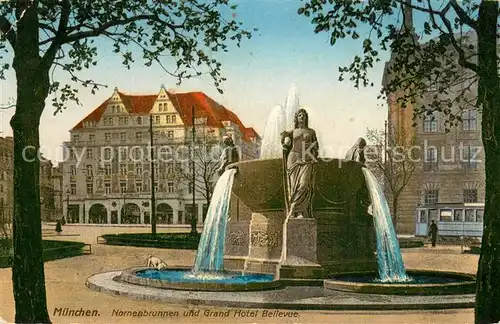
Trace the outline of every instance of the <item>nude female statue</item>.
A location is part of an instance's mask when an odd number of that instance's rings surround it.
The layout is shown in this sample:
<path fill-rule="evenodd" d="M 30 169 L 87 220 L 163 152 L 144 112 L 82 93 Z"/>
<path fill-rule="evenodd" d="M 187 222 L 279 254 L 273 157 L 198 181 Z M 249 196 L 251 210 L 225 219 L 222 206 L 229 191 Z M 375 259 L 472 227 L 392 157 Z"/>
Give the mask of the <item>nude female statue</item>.
<path fill-rule="evenodd" d="M 314 165 L 317 161 L 318 151 L 318 145 L 316 133 L 314 130 L 308 127 L 308 113 L 303 109 L 299 109 L 295 115 L 294 122 L 294 129 L 291 131 L 286 131 L 281 134 L 281 142 L 285 152 L 286 162 L 286 169 L 288 184 L 288 196 L 289 208 L 287 217 L 308 218 L 312 217 L 312 206 L 314 174 Z"/>

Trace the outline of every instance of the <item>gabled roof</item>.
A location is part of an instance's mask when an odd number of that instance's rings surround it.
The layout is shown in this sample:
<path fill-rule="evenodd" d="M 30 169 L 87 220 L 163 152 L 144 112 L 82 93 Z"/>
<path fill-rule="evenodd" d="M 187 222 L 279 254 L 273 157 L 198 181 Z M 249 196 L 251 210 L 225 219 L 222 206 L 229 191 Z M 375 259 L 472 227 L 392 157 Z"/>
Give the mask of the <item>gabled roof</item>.
<path fill-rule="evenodd" d="M 192 109 L 194 105 L 194 113 L 196 118 L 203 117 L 207 118 L 207 126 L 218 128 L 223 128 L 222 121 L 230 121 L 237 125 L 244 139 L 247 140 L 252 137 L 258 137 L 257 132 L 252 128 L 246 128 L 237 115 L 220 104 L 202 92 L 174 93 L 167 92 L 168 96 L 181 118 L 185 126 L 192 126 Z M 132 114 L 149 114 L 158 96 L 159 95 L 128 95 L 118 91 L 119 95 L 128 112 Z M 72 130 L 79 129 L 83 127 L 84 122 L 92 121 L 96 122 L 100 120 L 107 106 L 109 98 L 99 106 L 75 126 Z"/>
<path fill-rule="evenodd" d="M 118 92 L 123 104 L 129 113 L 142 114 L 148 114 L 151 109 L 158 96 L 159 95 L 127 95 L 123 93 Z"/>

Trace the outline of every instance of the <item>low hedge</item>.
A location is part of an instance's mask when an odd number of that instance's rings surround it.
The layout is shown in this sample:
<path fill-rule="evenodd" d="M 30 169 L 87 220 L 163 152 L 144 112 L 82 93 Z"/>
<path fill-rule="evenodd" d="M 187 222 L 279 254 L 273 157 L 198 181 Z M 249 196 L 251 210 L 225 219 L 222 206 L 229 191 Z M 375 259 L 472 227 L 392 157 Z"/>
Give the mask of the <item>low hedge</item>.
<path fill-rule="evenodd" d="M 124 233 L 120 234 L 106 234 L 101 237 L 105 240 L 105 244 L 114 245 L 134 246 L 139 247 L 169 248 L 170 249 L 192 249 L 196 250 L 198 246 L 201 234 L 181 233 L 158 233 L 155 235 L 148 233 Z"/>
<path fill-rule="evenodd" d="M 84 254 L 83 248 L 85 245 L 85 243 L 79 242 L 65 241 L 49 240 L 43 240 L 42 243 L 44 261 L 48 261 L 81 255 Z M 12 266 L 13 256 L 12 241 L 9 239 L 0 239 L 0 268 L 10 267 Z"/>
<path fill-rule="evenodd" d="M 400 248 L 415 248 L 424 247 L 424 241 L 420 239 L 410 238 L 400 238 L 398 239 Z"/>

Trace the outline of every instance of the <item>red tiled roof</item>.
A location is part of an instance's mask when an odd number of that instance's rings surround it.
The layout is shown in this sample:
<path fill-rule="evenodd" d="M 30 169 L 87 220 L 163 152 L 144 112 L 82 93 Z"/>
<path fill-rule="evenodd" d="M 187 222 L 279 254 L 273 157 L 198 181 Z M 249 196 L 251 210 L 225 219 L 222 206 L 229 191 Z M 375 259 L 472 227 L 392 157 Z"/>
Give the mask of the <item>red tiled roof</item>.
<path fill-rule="evenodd" d="M 257 133 L 253 127 L 248 127 L 250 128 L 245 128 L 245 133 L 247 137 L 252 138 L 258 138 L 260 137 L 258 133 Z"/>
<path fill-rule="evenodd" d="M 237 125 L 244 139 L 247 140 L 251 137 L 259 136 L 253 128 L 246 128 L 236 114 L 224 107 L 202 92 L 176 93 L 176 94 L 167 92 L 170 100 L 180 115 L 185 125 L 188 126 L 192 125 L 192 108 L 194 104 L 196 117 L 207 117 L 207 126 L 218 128 L 223 127 L 222 121 L 231 121 Z M 154 103 L 159 95 L 128 95 L 118 92 L 124 105 L 129 113 L 138 114 L 148 114 L 152 108 Z M 107 107 L 108 99 L 75 126 L 72 130 L 82 128 L 84 122 L 91 121 L 99 121 Z"/>
<path fill-rule="evenodd" d="M 109 99 L 105 101 L 98 107 L 88 115 L 76 125 L 74 126 L 72 130 L 80 129 L 84 127 L 83 126 L 84 122 L 93 121 L 99 121 L 101 118 L 107 106 Z"/>
<path fill-rule="evenodd" d="M 119 95 L 128 112 L 138 114 L 148 114 L 151 109 L 158 96 L 159 95 L 127 95 L 118 91 Z"/>

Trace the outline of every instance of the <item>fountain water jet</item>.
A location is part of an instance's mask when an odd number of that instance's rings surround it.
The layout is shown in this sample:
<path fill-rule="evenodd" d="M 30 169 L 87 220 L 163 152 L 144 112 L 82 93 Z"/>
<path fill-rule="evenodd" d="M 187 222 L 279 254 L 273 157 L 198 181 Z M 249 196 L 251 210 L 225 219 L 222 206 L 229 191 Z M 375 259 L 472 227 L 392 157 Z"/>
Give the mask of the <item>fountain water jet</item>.
<path fill-rule="evenodd" d="M 228 214 L 229 207 L 234 176 L 237 170 L 229 169 L 222 174 L 216 184 L 207 213 L 202 234 L 199 243 L 193 270 L 195 273 L 200 272 L 219 272 L 223 270 L 224 254 L 224 247 Z"/>
<path fill-rule="evenodd" d="M 280 141 L 280 135 L 285 129 L 285 112 L 281 106 L 275 106 L 271 111 L 267 120 L 265 130 L 262 138 L 260 154 L 260 159 L 265 159 L 282 158 L 282 147 Z"/>
<path fill-rule="evenodd" d="M 284 130 L 289 130 L 294 128 L 294 118 L 297 111 L 299 110 L 300 106 L 298 91 L 297 87 L 293 83 L 288 92 L 287 99 L 286 99 L 284 108 L 285 118 Z"/>
<path fill-rule="evenodd" d="M 362 170 L 365 176 L 372 204 L 374 216 L 374 222 L 376 234 L 378 269 L 380 282 L 403 282 L 412 280 L 407 275 L 402 258 L 397 237 L 393 226 L 389 208 L 383 192 L 374 175 L 369 169 L 363 168 Z"/>

